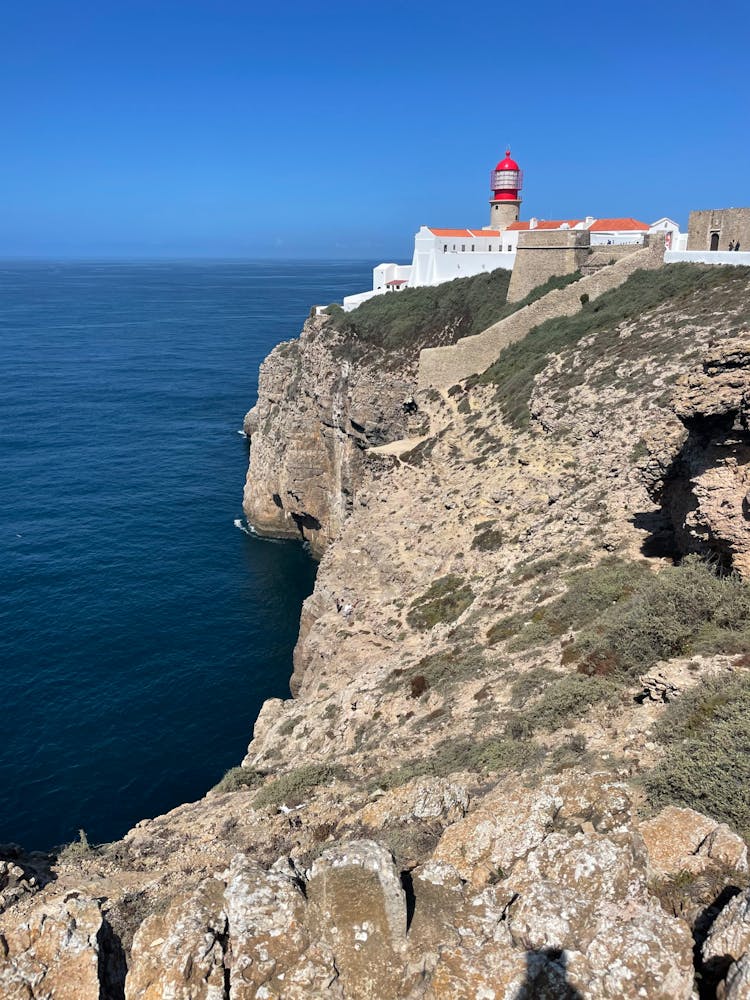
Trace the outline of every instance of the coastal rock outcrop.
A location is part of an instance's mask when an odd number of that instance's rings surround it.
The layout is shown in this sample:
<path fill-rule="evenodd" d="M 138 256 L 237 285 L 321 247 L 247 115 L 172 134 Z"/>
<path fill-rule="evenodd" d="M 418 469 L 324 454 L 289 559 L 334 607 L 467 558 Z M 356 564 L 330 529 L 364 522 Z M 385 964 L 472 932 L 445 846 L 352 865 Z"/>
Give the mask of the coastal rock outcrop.
<path fill-rule="evenodd" d="M 714 344 L 704 353 L 700 366 L 678 377 L 670 404 L 681 425 L 652 447 L 661 471 L 653 483 L 652 494 L 662 505 L 672 522 L 680 552 L 712 552 L 743 576 L 750 577 L 750 348 L 750 330 L 737 337 Z"/>
<path fill-rule="evenodd" d="M 251 457 L 243 504 L 249 521 L 260 534 L 304 538 L 318 556 L 335 536 L 353 504 L 361 477 L 364 449 L 406 436 L 414 417 L 412 395 L 416 380 L 413 368 L 393 371 L 385 379 L 376 359 L 353 359 L 344 338 L 335 334 L 326 337 L 327 316 L 309 318 L 298 340 L 276 346 L 260 367 L 258 402 L 245 418 L 244 428 L 251 440 Z"/>
<path fill-rule="evenodd" d="M 82 845 L 50 862 L 50 878 L 17 895 L 22 878 L 14 868 L 0 889 L 12 890 L 0 920 L 0 997 L 13 999 L 190 1000 L 507 1000 L 568 998 L 694 1000 L 697 992 L 729 998 L 748 996 L 747 719 L 750 706 L 748 585 L 694 558 L 675 566 L 683 523 L 670 496 L 693 490 L 692 449 L 721 448 L 728 506 L 694 506 L 729 563 L 741 569 L 745 351 L 735 335 L 750 302 L 750 276 L 740 268 L 678 268 L 632 275 L 628 284 L 520 342 L 482 377 L 445 390 L 413 390 L 414 365 L 389 364 L 340 342 L 323 317 L 309 320 L 300 341 L 278 347 L 264 366 L 259 402 L 245 424 L 252 437 L 248 516 L 261 532 L 305 537 L 321 558 L 314 594 L 306 603 L 295 657 L 294 698 L 265 703 L 243 763 L 203 799 L 140 823 L 114 845 Z M 73 976 L 77 994 L 47 989 Z M 718 520 L 731 511 L 731 530 Z"/>

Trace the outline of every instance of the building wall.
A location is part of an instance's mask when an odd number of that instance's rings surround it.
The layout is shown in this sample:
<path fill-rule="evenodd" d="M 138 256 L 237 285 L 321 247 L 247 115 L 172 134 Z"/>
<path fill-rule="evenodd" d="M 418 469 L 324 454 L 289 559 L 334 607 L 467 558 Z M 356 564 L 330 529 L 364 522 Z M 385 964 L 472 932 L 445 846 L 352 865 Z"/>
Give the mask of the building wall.
<path fill-rule="evenodd" d="M 589 254 L 590 235 L 587 230 L 532 230 L 519 233 L 518 247 L 507 297 L 509 302 L 519 301 L 535 288 L 554 276 L 572 273 L 584 264 Z"/>
<path fill-rule="evenodd" d="M 748 252 L 730 252 L 725 250 L 713 251 L 706 250 L 681 252 L 672 250 L 664 253 L 664 263 L 699 263 L 715 265 L 750 266 L 750 244 Z"/>
<path fill-rule="evenodd" d="M 501 268 L 512 269 L 515 257 L 514 253 L 499 250 L 503 244 L 502 235 L 493 237 L 437 237 L 426 227 L 422 227 L 415 237 L 413 261 L 411 267 L 410 287 L 432 285 L 462 277 L 467 277 Z"/>
<path fill-rule="evenodd" d="M 599 232 L 590 232 L 590 239 L 591 245 L 620 245 L 624 244 L 631 245 L 643 245 L 645 233 L 644 231 L 624 232 Z"/>
<path fill-rule="evenodd" d="M 691 251 L 710 250 L 712 233 L 717 232 L 719 236 L 718 251 L 728 251 L 730 241 L 740 241 L 741 250 L 750 250 L 750 208 L 729 208 L 692 211 L 689 217 L 687 250 Z"/>
<path fill-rule="evenodd" d="M 374 297 L 385 293 L 385 291 L 370 290 L 361 293 L 357 293 L 344 297 L 342 303 L 344 311 L 349 312 L 356 308 L 364 302 Z"/>
<path fill-rule="evenodd" d="M 394 263 L 384 263 L 376 266 L 373 270 L 373 291 L 385 291 L 387 282 L 393 280 L 403 280 L 410 281 L 411 277 L 412 269 L 411 265 L 402 265 Z"/>

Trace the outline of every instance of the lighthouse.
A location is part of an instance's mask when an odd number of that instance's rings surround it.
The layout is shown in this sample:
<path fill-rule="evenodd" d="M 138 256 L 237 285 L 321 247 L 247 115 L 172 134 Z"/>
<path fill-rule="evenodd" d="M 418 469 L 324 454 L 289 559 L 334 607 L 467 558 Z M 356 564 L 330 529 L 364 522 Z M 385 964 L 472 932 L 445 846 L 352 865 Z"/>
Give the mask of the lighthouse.
<path fill-rule="evenodd" d="M 521 201 L 520 196 L 522 185 L 522 172 L 517 163 L 510 157 L 510 149 L 507 149 L 504 157 L 491 172 L 490 180 L 492 192 L 490 203 L 490 228 L 496 230 L 503 231 L 514 222 L 518 221 Z"/>

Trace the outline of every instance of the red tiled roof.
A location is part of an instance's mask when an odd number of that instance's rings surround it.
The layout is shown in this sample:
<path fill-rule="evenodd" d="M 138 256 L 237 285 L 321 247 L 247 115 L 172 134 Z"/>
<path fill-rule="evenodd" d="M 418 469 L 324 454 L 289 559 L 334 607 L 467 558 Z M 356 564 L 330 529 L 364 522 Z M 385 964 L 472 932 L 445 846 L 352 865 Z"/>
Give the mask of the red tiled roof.
<path fill-rule="evenodd" d="M 487 230 L 477 229 L 473 230 L 467 229 L 452 229 L 428 227 L 435 236 L 442 237 L 473 238 L 483 238 L 492 237 L 497 238 L 502 234 L 497 230 Z"/>
<path fill-rule="evenodd" d="M 623 218 L 597 219 L 590 227 L 590 231 L 594 232 L 601 231 L 647 231 L 649 226 L 631 217 Z"/>
<path fill-rule="evenodd" d="M 538 220 L 535 229 L 538 230 L 553 230 L 560 229 L 564 224 L 571 228 L 583 220 L 575 219 L 569 219 L 565 220 Z M 519 221 L 511 224 L 507 229 L 511 231 L 528 231 L 531 224 L 527 221 L 523 222 Z"/>
<path fill-rule="evenodd" d="M 386 282 L 386 285 L 399 285 L 407 283 L 407 279 L 393 279 Z"/>

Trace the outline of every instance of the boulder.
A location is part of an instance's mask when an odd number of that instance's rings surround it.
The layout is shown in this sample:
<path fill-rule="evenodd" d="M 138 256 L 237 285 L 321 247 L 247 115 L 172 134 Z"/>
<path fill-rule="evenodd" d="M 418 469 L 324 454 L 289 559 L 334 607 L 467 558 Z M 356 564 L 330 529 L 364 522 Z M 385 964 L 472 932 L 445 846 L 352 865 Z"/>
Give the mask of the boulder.
<path fill-rule="evenodd" d="M 103 920 L 98 902 L 79 898 L 77 893 L 69 893 L 65 897 L 38 904 L 23 922 L 15 922 L 10 929 L 0 929 L 0 997 L 4 1000 L 100 1000 L 99 967 L 99 937 Z"/>
<path fill-rule="evenodd" d="M 307 896 L 310 909 L 309 926 L 314 939 L 328 946 L 333 954 L 336 968 L 339 972 L 344 994 L 362 1000 L 382 1000 L 400 995 L 407 923 L 406 900 L 399 874 L 388 851 L 372 841 L 361 840 L 339 845 L 326 851 L 313 864 L 307 888 Z"/>
<path fill-rule="evenodd" d="M 645 844 L 651 870 L 660 875 L 671 875 L 681 871 L 701 872 L 713 864 L 741 870 L 747 870 L 747 844 L 724 824 L 719 823 L 692 809 L 668 806 L 653 818 L 640 823 L 639 830 Z"/>

